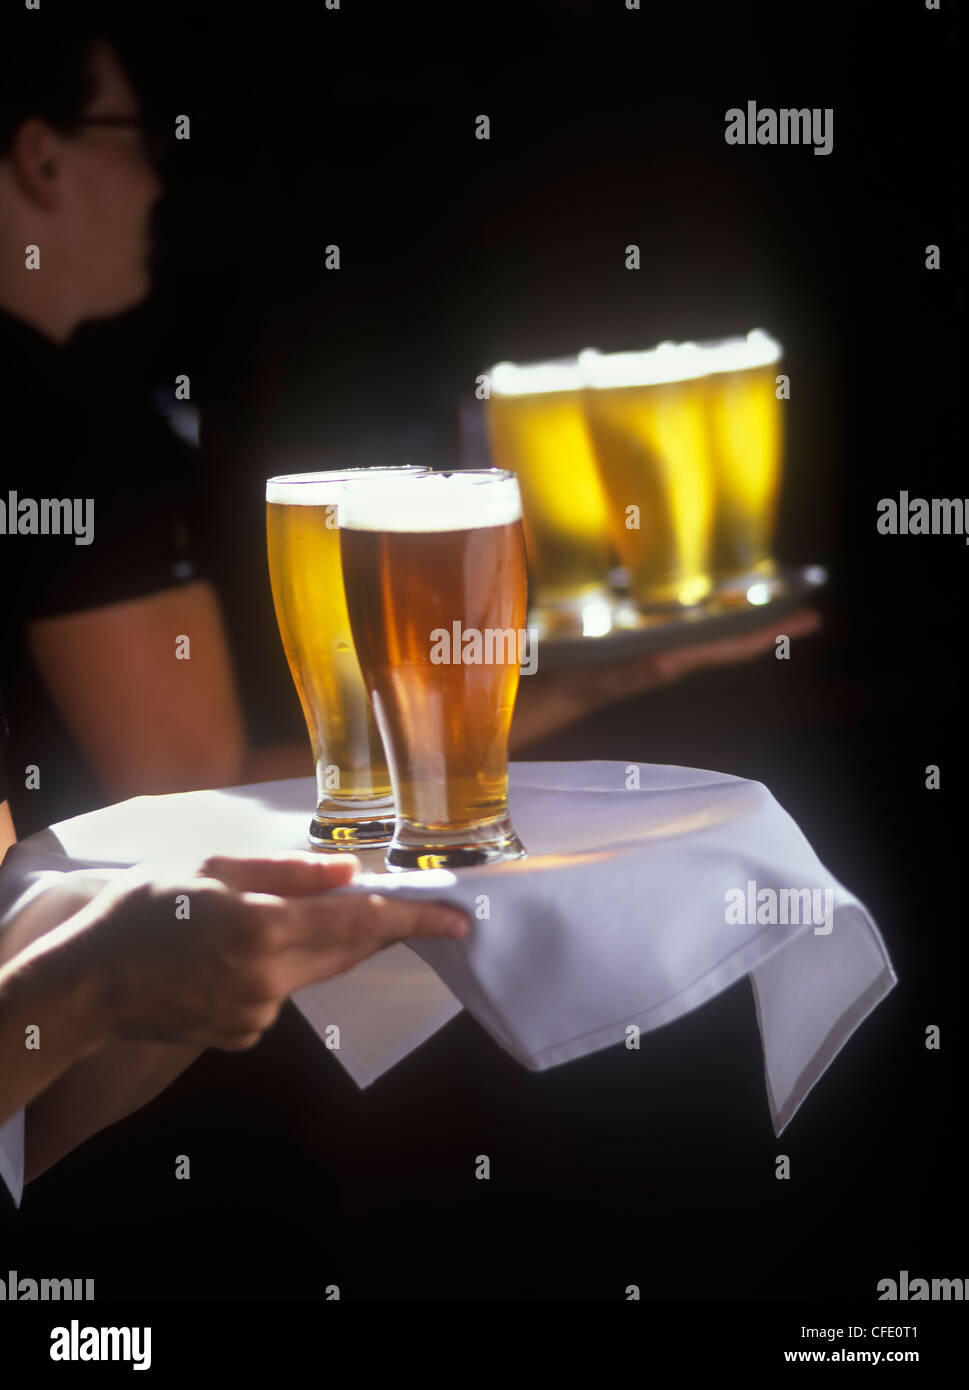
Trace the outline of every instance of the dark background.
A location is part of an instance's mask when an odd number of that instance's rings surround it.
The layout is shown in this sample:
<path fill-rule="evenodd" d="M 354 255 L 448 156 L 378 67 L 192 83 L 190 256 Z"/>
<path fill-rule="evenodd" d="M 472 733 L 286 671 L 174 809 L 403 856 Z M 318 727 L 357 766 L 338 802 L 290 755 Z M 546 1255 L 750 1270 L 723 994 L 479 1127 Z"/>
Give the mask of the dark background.
<path fill-rule="evenodd" d="M 954 213 L 958 146 L 955 6 L 833 4 L 624 9 L 621 2 L 415 7 L 346 2 L 337 13 L 306 3 L 244 20 L 215 4 L 142 4 L 128 25 L 129 59 L 160 117 L 190 113 L 193 137 L 172 152 L 159 219 L 158 291 L 149 304 L 113 324 L 82 329 L 76 350 L 103 356 L 105 391 L 150 390 L 188 371 L 202 421 L 203 555 L 224 596 L 253 735 L 264 742 L 305 735 L 274 627 L 264 555 L 262 480 L 286 469 L 463 457 L 457 405 L 492 362 L 768 329 L 783 342 L 791 386 L 780 558 L 829 566 L 822 635 L 794 644 L 790 663 L 767 658 L 625 702 L 528 751 L 531 757 L 638 760 L 708 767 L 762 780 L 800 824 L 827 868 L 872 909 L 901 983 L 850 1041 L 779 1141 L 770 1128 L 757 1026 L 746 980 L 687 1018 L 648 1035 L 637 1060 L 616 1048 L 541 1075 L 524 1073 L 465 1014 L 361 1093 L 291 1008 L 252 1054 L 208 1054 L 151 1106 L 88 1144 L 28 1188 L 21 1214 L 0 1224 L 0 1267 L 97 1277 L 98 1296 L 315 1298 L 332 1282 L 348 1297 L 616 1298 L 634 1281 L 648 1298 L 874 1298 L 876 1281 L 904 1269 L 931 1277 L 968 1275 L 957 1117 L 965 1087 L 964 1012 L 950 987 L 965 963 L 965 891 L 958 858 L 964 816 L 963 601 L 968 554 L 963 537 L 881 537 L 874 530 L 878 498 L 964 496 L 961 226 Z M 724 111 L 751 98 L 761 106 L 834 107 L 834 151 L 725 145 Z M 173 1154 L 192 1154 L 192 1182 L 171 1180 Z M 473 1155 L 492 1154 L 493 1181 L 473 1181 Z M 341 271 L 323 270 L 323 247 L 340 243 Z M 926 243 L 942 246 L 942 271 L 924 270 Z M 791 1155 L 792 1181 L 774 1180 L 776 1154 Z M 926 764 L 941 765 L 941 791 L 924 790 Z M 641 245 L 642 270 L 623 268 L 628 242 Z M 928 1024 L 942 1026 L 942 1051 L 924 1050 Z M 490 114 L 491 141 L 474 139 L 474 118 Z"/>

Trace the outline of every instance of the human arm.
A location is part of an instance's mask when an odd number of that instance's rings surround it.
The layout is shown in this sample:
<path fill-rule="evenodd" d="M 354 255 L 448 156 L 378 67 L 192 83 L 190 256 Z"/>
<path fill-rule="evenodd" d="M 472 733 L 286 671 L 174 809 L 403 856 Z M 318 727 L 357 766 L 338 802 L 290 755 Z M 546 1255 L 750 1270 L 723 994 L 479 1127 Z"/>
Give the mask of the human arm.
<path fill-rule="evenodd" d="M 213 587 L 206 582 L 194 582 L 138 598 L 31 621 L 27 629 L 29 648 L 57 709 L 109 795 L 117 800 L 136 795 L 232 785 L 239 780 L 246 754 L 246 736 L 221 608 Z"/>
<path fill-rule="evenodd" d="M 89 979 L 70 977 L 67 960 L 55 953 L 44 959 L 24 953 L 0 967 L 0 1074 L 0 1123 L 21 1108 L 71 1065 L 101 1047 L 105 1039 L 101 1026 L 92 1015 Z"/>
<path fill-rule="evenodd" d="M 525 676 L 520 681 L 509 742 L 509 754 L 515 758 L 530 744 L 565 729 L 595 711 L 632 696 L 665 686 L 702 669 L 752 660 L 773 648 L 778 634 L 778 620 L 746 634 L 646 654 L 629 661 L 611 665 L 579 667 L 545 673 L 541 671 L 541 642 L 539 646 L 539 667 L 535 675 Z M 780 621 L 784 633 L 791 637 L 808 635 L 820 626 L 820 618 L 813 609 L 801 609 Z"/>
<path fill-rule="evenodd" d="M 16 841 L 16 834 L 8 802 L 4 799 L 0 804 L 0 863 L 1 865 L 6 852 Z"/>
<path fill-rule="evenodd" d="M 0 1072 L 0 1121 L 27 1104 L 27 1179 L 31 1179 L 93 1133 L 143 1105 L 167 1085 L 207 1044 L 232 1050 L 251 1046 L 275 1019 L 284 1000 L 296 987 L 343 972 L 385 945 L 408 936 L 464 935 L 464 917 L 438 905 L 406 903 L 375 895 L 326 898 L 327 891 L 350 881 L 360 864 L 354 857 L 291 854 L 259 860 L 212 859 L 196 878 L 167 878 L 137 870 L 119 876 L 59 925 L 47 927 L 9 959 L 0 972 L 0 1044 L 5 1065 Z M 40 1048 L 27 1052 L 24 1031 L 31 1022 L 40 1026 Z M 182 921 L 174 911 L 176 895 L 190 895 L 191 917 Z"/>
<path fill-rule="evenodd" d="M 144 597 L 31 622 L 27 631 L 31 652 L 54 703 L 109 796 L 118 800 L 136 795 L 238 785 L 313 775 L 314 765 L 309 740 L 257 748 L 249 746 L 221 604 L 212 586 L 200 581 Z M 190 641 L 188 658 L 176 656 L 176 639 L 187 635 Z"/>

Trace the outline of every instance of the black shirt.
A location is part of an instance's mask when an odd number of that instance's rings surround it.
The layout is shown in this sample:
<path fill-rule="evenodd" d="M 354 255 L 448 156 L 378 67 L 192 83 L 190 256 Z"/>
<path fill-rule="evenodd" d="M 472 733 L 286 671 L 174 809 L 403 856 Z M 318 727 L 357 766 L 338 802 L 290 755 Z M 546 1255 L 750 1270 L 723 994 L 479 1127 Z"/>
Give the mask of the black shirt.
<path fill-rule="evenodd" d="M 30 622 L 144 596 L 199 577 L 190 544 L 197 453 L 177 437 L 147 399 L 118 399 L 110 381 L 87 371 L 75 352 L 62 348 L 25 323 L 0 309 L 0 673 L 10 714 L 10 793 L 19 836 L 103 804 L 106 798 L 52 703 L 29 654 L 25 633 Z M 32 763 L 39 768 L 39 787 L 27 792 L 15 771 Z"/>

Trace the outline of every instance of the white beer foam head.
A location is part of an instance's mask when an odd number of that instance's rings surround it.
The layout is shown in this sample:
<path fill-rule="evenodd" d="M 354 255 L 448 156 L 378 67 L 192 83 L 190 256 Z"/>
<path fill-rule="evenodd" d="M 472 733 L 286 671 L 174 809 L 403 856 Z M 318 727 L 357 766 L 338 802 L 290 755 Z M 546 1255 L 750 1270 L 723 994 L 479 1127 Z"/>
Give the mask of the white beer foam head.
<path fill-rule="evenodd" d="M 525 364 L 521 364 L 505 361 L 496 364 L 489 373 L 492 396 L 515 396 L 579 390 L 584 385 L 583 375 L 576 356 Z"/>
<path fill-rule="evenodd" d="M 595 389 L 607 389 L 615 387 L 667 384 L 701 377 L 710 370 L 700 347 L 695 342 L 681 343 L 665 342 L 650 350 L 604 354 L 588 348 L 577 356 L 587 385 Z"/>
<path fill-rule="evenodd" d="M 696 379 L 712 373 L 745 370 L 770 364 L 779 360 L 782 352 L 780 345 L 763 330 L 755 329 L 745 336 L 698 344 L 694 342 L 665 342 L 648 351 L 604 354 L 588 348 L 577 356 L 587 384 L 595 389 L 607 389 L 612 387 L 667 384 Z"/>
<path fill-rule="evenodd" d="M 494 473 L 469 471 L 385 479 L 354 487 L 342 500 L 340 511 L 341 528 L 356 530 L 407 533 L 442 532 L 500 526 L 518 521 L 521 516 L 521 505 L 516 477 Z"/>
<path fill-rule="evenodd" d="M 736 337 L 702 344 L 701 349 L 708 363 L 707 369 L 710 373 L 744 370 L 770 365 L 779 361 L 782 355 L 781 345 L 762 329 L 754 329 L 744 337 Z"/>
<path fill-rule="evenodd" d="M 396 468 L 380 469 L 337 470 L 275 476 L 266 482 L 266 501 L 274 504 L 315 506 L 336 504 L 341 501 L 348 486 L 356 486 L 361 479 L 378 477 L 397 476 L 420 473 L 426 470 L 418 465 L 403 465 Z"/>

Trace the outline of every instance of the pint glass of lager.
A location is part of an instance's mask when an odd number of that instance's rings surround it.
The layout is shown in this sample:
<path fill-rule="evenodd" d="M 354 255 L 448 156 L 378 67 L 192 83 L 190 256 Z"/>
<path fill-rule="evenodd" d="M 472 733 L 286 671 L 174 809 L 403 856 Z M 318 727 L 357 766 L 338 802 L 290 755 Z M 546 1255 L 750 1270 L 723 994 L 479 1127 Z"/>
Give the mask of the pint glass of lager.
<path fill-rule="evenodd" d="M 458 867 L 522 857 L 525 852 L 512 826 L 507 807 L 507 744 L 524 647 L 527 594 L 525 549 L 516 477 L 500 469 L 425 474 L 352 489 L 344 504 L 340 534 L 346 593 L 354 642 L 387 755 L 397 814 L 396 830 L 385 860 L 389 869 Z"/>
<path fill-rule="evenodd" d="M 609 503 L 609 515 L 614 544 L 629 575 L 631 593 L 640 611 L 649 614 L 687 609 L 702 603 L 711 593 L 710 550 L 713 503 L 705 389 L 706 362 L 696 345 L 667 343 L 649 351 L 603 354 L 589 349 L 578 355 L 587 385 L 585 400 L 597 461 Z"/>
<path fill-rule="evenodd" d="M 423 470 L 403 468 L 296 474 L 269 479 L 266 486 L 267 540 L 271 585 L 280 635 L 309 732 L 317 778 L 317 807 L 309 828 L 310 845 L 320 849 L 345 850 L 387 846 L 394 829 L 394 807 L 386 759 L 353 646 L 342 578 L 339 527 L 346 495 L 363 479 L 390 478 Z"/>
<path fill-rule="evenodd" d="M 516 474 L 521 495 L 534 622 L 542 635 L 602 635 L 612 626 L 613 600 L 607 578 L 613 562 L 605 497 L 596 466 L 582 401 L 582 377 L 575 357 L 524 365 L 502 361 L 490 371 L 489 429 L 494 463 Z"/>
<path fill-rule="evenodd" d="M 762 603 L 777 578 L 772 546 L 781 476 L 783 439 L 782 401 L 776 395 L 776 378 L 782 353 L 780 345 L 760 329 L 745 336 L 700 346 L 708 362 L 707 394 L 714 495 L 713 574 L 718 600 L 745 603 L 754 592 Z"/>

